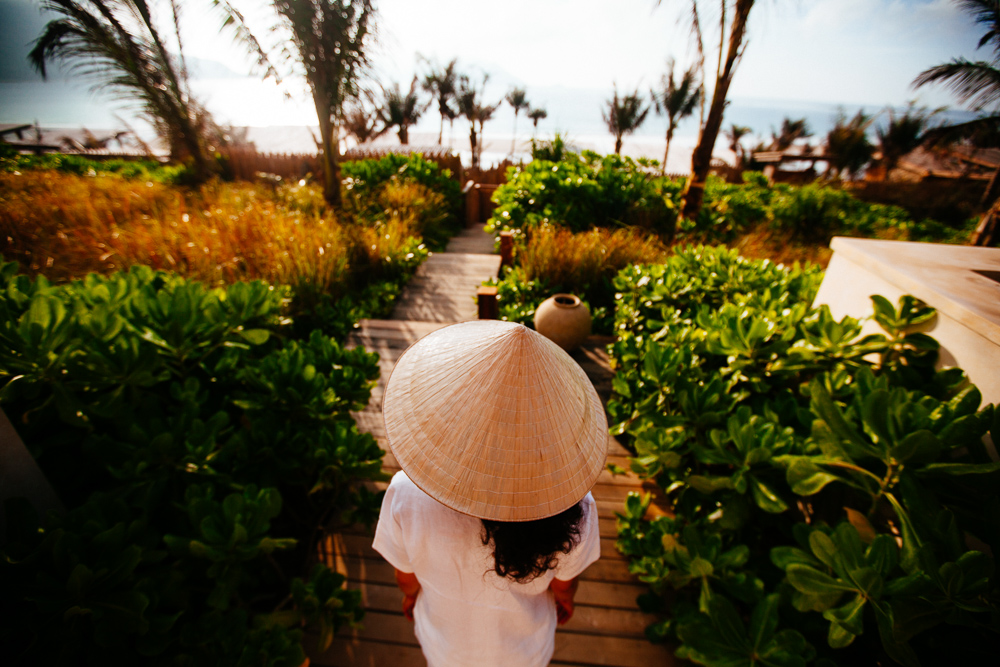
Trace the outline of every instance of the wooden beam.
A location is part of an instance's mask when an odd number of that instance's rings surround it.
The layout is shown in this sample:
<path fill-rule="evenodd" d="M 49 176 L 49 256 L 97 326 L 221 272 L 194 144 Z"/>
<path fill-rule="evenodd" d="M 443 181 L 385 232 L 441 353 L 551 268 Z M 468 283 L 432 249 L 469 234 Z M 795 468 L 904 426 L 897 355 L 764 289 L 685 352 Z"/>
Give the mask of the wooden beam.
<path fill-rule="evenodd" d="M 497 287 L 493 286 L 480 286 L 477 292 L 478 314 L 478 319 L 499 319 L 497 292 Z"/>

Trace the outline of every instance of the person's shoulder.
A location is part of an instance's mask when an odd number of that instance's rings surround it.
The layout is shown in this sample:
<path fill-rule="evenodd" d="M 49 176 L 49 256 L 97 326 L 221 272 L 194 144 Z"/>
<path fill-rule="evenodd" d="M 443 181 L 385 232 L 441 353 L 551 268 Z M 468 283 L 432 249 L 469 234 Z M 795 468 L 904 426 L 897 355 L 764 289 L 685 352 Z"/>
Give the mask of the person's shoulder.
<path fill-rule="evenodd" d="M 422 503 L 430 497 L 423 491 L 408 477 L 404 471 L 400 470 L 394 474 L 390 482 L 389 489 L 395 499 L 399 499 L 404 505 L 412 505 L 418 503 Z"/>

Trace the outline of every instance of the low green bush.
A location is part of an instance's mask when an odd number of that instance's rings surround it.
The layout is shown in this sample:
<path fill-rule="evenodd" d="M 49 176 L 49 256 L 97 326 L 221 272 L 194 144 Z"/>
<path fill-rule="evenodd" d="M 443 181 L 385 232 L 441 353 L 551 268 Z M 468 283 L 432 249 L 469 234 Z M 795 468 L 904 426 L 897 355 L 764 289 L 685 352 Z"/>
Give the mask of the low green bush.
<path fill-rule="evenodd" d="M 425 239 L 434 250 L 442 249 L 448 238 L 461 229 L 464 201 L 460 184 L 453 178 L 450 169 L 441 169 L 436 162 L 424 159 L 420 154 L 399 155 L 389 154 L 381 158 L 352 161 L 343 163 L 341 169 L 346 206 L 361 220 L 383 220 L 390 212 L 392 202 L 387 204 L 384 197 L 386 186 L 392 184 L 416 183 L 443 199 L 445 217 L 436 221 L 434 227 L 425 224 Z"/>
<path fill-rule="evenodd" d="M 507 182 L 496 189 L 493 199 L 497 206 L 487 225 L 487 231 L 513 230 L 517 233 L 549 223 L 565 227 L 576 233 L 598 227 L 614 227 L 622 225 L 636 225 L 668 236 L 672 235 L 676 217 L 674 198 L 680 191 L 681 184 L 658 176 L 653 162 L 614 155 L 602 156 L 588 150 L 580 154 L 559 151 L 563 158 L 558 163 L 538 158 L 523 166 L 509 168 Z"/>
<path fill-rule="evenodd" d="M 301 641 L 305 628 L 318 632 L 320 648 L 328 644 L 337 628 L 361 620 L 360 594 L 344 589 L 344 577 L 316 560 L 319 540 L 344 524 L 372 522 L 380 499 L 363 484 L 380 476 L 382 452 L 371 435 L 359 433 L 349 412 L 365 406 L 378 373 L 377 355 L 345 348 L 316 330 L 303 340 L 292 339 L 281 308 L 287 292 L 260 282 L 240 283 L 218 289 L 141 266 L 106 277 L 93 275 L 59 286 L 17 275 L 14 263 L 0 267 L 0 402 L 66 507 L 67 514 L 38 518 L 21 498 L 6 502 L 7 532 L 0 560 L 0 639 L 8 664 L 299 665 L 305 660 Z"/>
<path fill-rule="evenodd" d="M 969 224 L 957 227 L 929 220 L 914 221 L 904 208 L 861 201 L 846 190 L 819 182 L 803 186 L 772 184 L 759 172 L 744 172 L 742 184 L 730 184 L 713 175 L 707 182 L 703 207 L 696 219 L 676 221 L 685 181 L 660 177 L 653 162 L 612 155 L 602 156 L 592 152 L 573 153 L 556 143 L 536 149 L 533 162 L 509 169 L 508 182 L 497 189 L 492 200 L 498 205 L 488 223 L 487 231 L 513 230 L 517 236 L 545 224 L 561 225 L 577 233 L 597 227 L 639 226 L 668 238 L 675 236 L 710 243 L 731 243 L 747 232 L 762 226 L 786 233 L 801 242 L 826 244 L 834 234 L 925 241 L 963 242 L 971 230 Z"/>
<path fill-rule="evenodd" d="M 180 183 L 184 178 L 185 170 L 183 166 L 168 165 L 153 159 L 129 160 L 120 159 L 98 160 L 79 155 L 56 154 L 28 155 L 13 154 L 0 159 L 0 170 L 6 171 L 25 170 L 52 170 L 82 176 L 104 174 L 116 174 L 128 179 L 141 179 L 170 184 Z"/>
<path fill-rule="evenodd" d="M 827 307 L 811 307 L 820 274 L 814 267 L 788 269 L 763 261 L 747 261 L 725 248 L 683 248 L 662 265 L 625 269 L 617 279 L 616 341 L 612 347 L 615 396 L 609 405 L 614 431 L 633 449 L 632 470 L 660 487 L 668 514 L 656 517 L 648 511 L 651 498 L 631 495 L 620 518 L 618 547 L 630 558 L 630 567 L 652 590 L 639 601 L 644 609 L 664 616 L 646 631 L 652 639 L 677 642 L 677 656 L 705 665 L 903 664 L 990 663 L 1000 637 L 1000 597 L 993 554 L 1000 545 L 1000 464 L 992 461 L 981 438 L 989 432 L 1000 441 L 1000 410 L 980 407 L 981 395 L 959 369 L 935 370 L 938 343 L 918 330 L 936 317 L 933 310 L 909 296 L 896 306 L 874 296 L 875 318 L 887 334 L 860 337 L 861 323 L 849 317 L 835 321 Z"/>

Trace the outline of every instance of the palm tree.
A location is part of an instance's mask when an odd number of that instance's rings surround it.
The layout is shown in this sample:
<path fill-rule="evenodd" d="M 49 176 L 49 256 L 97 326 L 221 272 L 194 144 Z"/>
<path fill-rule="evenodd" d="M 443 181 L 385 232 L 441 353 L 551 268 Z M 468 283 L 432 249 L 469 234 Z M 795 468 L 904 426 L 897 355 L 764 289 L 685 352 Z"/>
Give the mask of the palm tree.
<path fill-rule="evenodd" d="M 358 82 L 368 66 L 367 52 L 374 23 L 375 9 L 373 0 L 273 0 L 273 6 L 289 35 L 295 61 L 303 70 L 310 88 L 319 123 L 322 151 L 321 160 L 325 201 L 334 208 L 341 207 L 341 187 L 339 169 L 340 150 L 339 143 L 345 102 L 358 95 Z"/>
<path fill-rule="evenodd" d="M 976 48 L 991 46 L 993 53 L 991 59 L 973 62 L 963 58 L 955 58 L 950 62 L 927 69 L 914 80 L 915 87 L 938 83 L 946 84 L 956 95 L 960 103 L 981 114 L 977 119 L 960 124 L 938 128 L 927 133 L 928 139 L 940 144 L 969 138 L 979 146 L 1000 146 L 1000 3 L 996 0 L 957 0 L 959 6 L 972 15 L 976 23 L 986 29 Z M 1000 189 L 1000 167 L 998 167 L 984 193 L 981 204 L 990 207 L 981 220 L 971 241 L 974 245 L 993 245 L 1000 237 L 1000 198 L 996 197 Z"/>
<path fill-rule="evenodd" d="M 47 61 L 58 60 L 69 63 L 74 72 L 92 80 L 93 89 L 105 89 L 122 98 L 138 102 L 141 112 L 151 123 L 169 148 L 172 159 L 191 162 L 195 181 L 206 180 L 214 168 L 206 140 L 206 130 L 213 125 L 207 111 L 192 97 L 183 62 L 169 52 L 146 0 L 89 0 L 85 3 L 74 0 L 44 0 L 41 7 L 60 16 L 47 24 L 27 57 L 45 79 Z M 238 15 L 227 2 L 216 4 L 237 26 L 237 36 L 241 36 Z M 175 30 L 179 26 L 175 5 L 173 15 Z M 244 39 L 244 43 L 260 51 L 259 46 Z"/>
<path fill-rule="evenodd" d="M 606 100 L 607 109 L 601 112 L 609 131 L 615 136 L 615 154 L 620 154 L 623 136 L 632 133 L 641 126 L 650 111 L 650 107 L 644 105 L 644 101 L 637 90 L 630 94 L 619 97 L 615 86 L 612 100 Z"/>
<path fill-rule="evenodd" d="M 785 117 L 782 122 L 782 126 L 780 132 L 776 135 L 772 130 L 772 137 L 771 150 L 779 151 L 783 151 L 791 147 L 796 140 L 812 136 L 805 118 L 795 120 Z"/>
<path fill-rule="evenodd" d="M 344 128 L 349 136 L 353 136 L 360 145 L 377 138 L 388 130 L 390 126 L 379 127 L 380 118 L 377 110 L 373 110 L 367 107 L 358 99 L 346 106 L 343 120 Z"/>
<path fill-rule="evenodd" d="M 829 173 L 841 176 L 845 171 L 851 180 L 871 161 L 875 148 L 868 138 L 867 131 L 875 118 L 859 110 L 853 118 L 848 119 L 842 109 L 838 114 L 834 128 L 827 134 L 826 149 L 829 160 Z"/>
<path fill-rule="evenodd" d="M 547 118 L 547 110 L 540 108 L 533 108 L 527 113 L 528 117 L 532 120 L 533 124 L 533 137 L 537 130 L 537 126 L 540 120 Z"/>
<path fill-rule="evenodd" d="M 408 130 L 409 126 L 416 124 L 419 118 L 430 103 L 421 106 L 417 90 L 418 77 L 414 76 L 407 94 L 402 94 L 398 83 L 393 83 L 392 89 L 383 89 L 384 101 L 379 111 L 379 115 L 386 128 L 398 127 L 398 137 L 402 145 L 408 145 Z"/>
<path fill-rule="evenodd" d="M 731 124 L 730 129 L 724 133 L 729 141 L 729 146 L 734 154 L 735 163 L 734 168 L 737 174 L 741 172 L 746 162 L 746 152 L 741 142 L 743 137 L 750 134 L 753 130 L 749 127 Z"/>
<path fill-rule="evenodd" d="M 692 156 L 691 175 L 684 190 L 680 215 L 681 219 L 695 219 L 700 210 L 704 194 L 705 183 L 710 169 L 713 149 L 721 128 L 729 89 L 745 47 L 744 41 L 750 12 L 756 0 L 720 0 L 720 34 L 719 53 L 712 98 L 707 117 L 702 125 L 700 137 Z M 697 39 L 699 53 L 704 63 L 704 54 L 697 0 L 691 0 L 692 16 L 692 29 Z M 728 33 L 728 48 L 725 42 Z"/>
<path fill-rule="evenodd" d="M 928 111 L 915 108 L 914 102 L 910 102 L 903 114 L 898 116 L 892 108 L 887 109 L 888 121 L 886 125 L 880 125 L 875 128 L 882 156 L 881 163 L 884 171 L 882 180 L 888 180 L 890 173 L 896 166 L 901 158 L 917 148 L 923 142 L 923 134 L 938 111 Z"/>
<path fill-rule="evenodd" d="M 438 141 L 438 145 L 442 145 L 443 135 L 443 126 L 446 118 L 451 125 L 460 113 L 451 107 L 451 101 L 455 99 L 457 78 L 456 66 L 457 60 L 453 58 L 447 65 L 440 69 L 431 63 L 431 71 L 425 75 L 422 85 L 423 90 L 431 94 L 438 104 L 438 110 L 441 118 Z"/>
<path fill-rule="evenodd" d="M 667 74 L 662 75 L 660 91 L 652 90 L 651 94 L 657 115 L 667 115 L 666 145 L 661 170 L 661 174 L 665 173 L 671 140 L 679 122 L 688 116 L 692 115 L 702 98 L 702 90 L 698 77 L 698 65 L 694 64 L 685 71 L 677 81 L 674 76 L 675 64 L 674 59 L 670 58 L 667 63 Z"/>
<path fill-rule="evenodd" d="M 508 92 L 504 99 L 514 108 L 514 126 L 511 153 L 512 156 L 516 147 L 516 141 L 517 119 L 519 112 L 523 109 L 530 108 L 526 98 L 526 90 L 515 87 Z"/>
<path fill-rule="evenodd" d="M 470 121 L 470 145 L 472 153 L 472 168 L 478 168 L 482 149 L 482 133 L 485 122 L 489 120 L 500 105 L 500 101 L 493 105 L 483 102 L 485 86 L 489 78 L 489 74 L 484 74 L 480 88 L 466 75 L 460 75 L 457 97 L 459 111 Z"/>

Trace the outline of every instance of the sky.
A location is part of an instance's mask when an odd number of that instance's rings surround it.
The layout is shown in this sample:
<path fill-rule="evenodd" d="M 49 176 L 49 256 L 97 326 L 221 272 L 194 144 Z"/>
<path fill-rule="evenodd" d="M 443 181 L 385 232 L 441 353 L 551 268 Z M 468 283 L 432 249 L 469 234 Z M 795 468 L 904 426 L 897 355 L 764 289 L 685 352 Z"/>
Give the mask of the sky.
<path fill-rule="evenodd" d="M 688 0 L 590 0 L 507 0 L 501 4 L 474 0 L 380 0 L 379 8 L 377 64 L 385 79 L 405 81 L 413 74 L 417 53 L 443 64 L 456 56 L 461 67 L 484 70 L 501 84 L 514 83 L 529 87 L 565 86 L 571 88 L 608 90 L 616 83 L 621 88 L 647 87 L 658 82 L 669 56 L 685 66 L 694 56 L 686 21 Z M 748 46 L 731 90 L 732 96 L 832 103 L 899 106 L 916 97 L 931 107 L 953 102 L 947 91 L 927 89 L 916 92 L 909 85 L 920 71 L 958 56 L 977 58 L 975 46 L 982 31 L 950 0 L 758 0 L 751 14 Z M 189 41 L 189 53 L 204 58 L 220 57 L 220 51 L 212 38 L 212 22 L 201 22 L 201 37 Z M 717 43 L 718 2 L 701 1 L 707 43 Z M 235 0 L 251 19 L 259 19 L 259 0 Z M 238 56 L 228 52 L 221 59 L 236 70 L 242 67 Z"/>
<path fill-rule="evenodd" d="M 491 74 L 487 96 L 498 99 L 512 86 L 526 87 L 531 103 L 550 101 L 563 117 L 562 123 L 577 127 L 572 100 L 586 106 L 587 122 L 600 126 L 599 106 L 616 85 L 620 91 L 639 89 L 642 93 L 658 83 L 670 56 L 682 66 L 694 59 L 688 27 L 684 20 L 690 0 L 509 0 L 499 3 L 476 0 L 379 0 L 378 40 L 372 53 L 381 82 L 399 81 L 405 88 L 415 71 L 423 71 L 417 54 L 440 64 L 457 57 L 461 72 Z M 928 107 L 955 106 L 953 97 L 943 88 L 912 89 L 911 82 L 922 70 L 958 56 L 977 59 L 991 55 L 974 49 L 982 32 L 951 0 L 757 0 L 751 15 L 747 47 L 729 94 L 733 100 L 776 100 L 875 108 L 904 105 L 911 100 Z M 26 90 L 4 82 L 35 77 L 22 59 L 46 20 L 37 13 L 40 0 L 0 0 L 0 123 L 24 120 L 4 117 L 12 97 Z M 219 97 L 233 85 L 229 108 L 238 108 L 236 124 L 259 125 L 310 124 L 316 120 L 303 86 L 293 78 L 288 87 L 296 101 L 284 104 L 279 90 L 257 87 L 249 98 L 240 98 L 233 83 L 210 82 L 194 91 Z M 248 63 L 228 37 L 218 36 L 219 16 L 208 13 L 209 1 L 185 0 L 183 21 L 186 55 L 222 64 L 239 75 L 248 72 Z M 268 40 L 273 13 L 266 0 L 231 0 L 246 16 L 255 33 Z M 718 45 L 718 0 L 699 0 L 711 64 Z M 428 113 L 422 124 L 436 125 L 436 114 Z"/>

